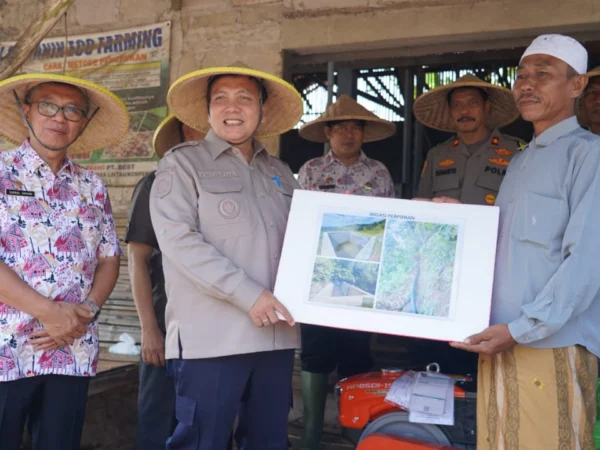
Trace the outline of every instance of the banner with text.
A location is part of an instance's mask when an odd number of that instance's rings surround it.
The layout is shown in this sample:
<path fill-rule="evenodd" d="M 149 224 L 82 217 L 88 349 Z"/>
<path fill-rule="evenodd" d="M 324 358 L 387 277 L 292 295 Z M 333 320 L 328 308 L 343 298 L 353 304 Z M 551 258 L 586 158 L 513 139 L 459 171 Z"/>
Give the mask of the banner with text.
<path fill-rule="evenodd" d="M 101 175 L 107 185 L 116 186 L 132 186 L 146 173 L 156 168 L 157 160 L 152 148 L 152 138 L 154 131 L 166 114 L 166 96 L 168 88 L 171 21 L 156 24 L 110 32 L 50 38 L 43 40 L 18 73 L 57 73 L 83 78 L 98 84 L 114 92 L 127 106 L 132 118 L 131 128 L 126 136 L 116 145 L 87 154 L 78 155 L 76 161 Z M 15 43 L 0 43 L 0 58 L 5 57 Z M 12 148 L 12 144 L 0 143 L 0 149 Z"/>

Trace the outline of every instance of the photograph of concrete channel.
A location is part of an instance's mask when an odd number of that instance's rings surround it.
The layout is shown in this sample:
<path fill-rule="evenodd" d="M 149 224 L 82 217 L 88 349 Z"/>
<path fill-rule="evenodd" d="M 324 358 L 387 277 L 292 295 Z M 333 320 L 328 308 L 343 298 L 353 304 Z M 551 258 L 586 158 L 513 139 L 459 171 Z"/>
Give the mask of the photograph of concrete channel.
<path fill-rule="evenodd" d="M 362 216 L 357 216 L 338 214 L 324 214 L 320 234 L 318 252 L 318 256 L 334 257 L 377 262 L 381 259 L 381 253 L 385 223 L 385 219 Z"/>

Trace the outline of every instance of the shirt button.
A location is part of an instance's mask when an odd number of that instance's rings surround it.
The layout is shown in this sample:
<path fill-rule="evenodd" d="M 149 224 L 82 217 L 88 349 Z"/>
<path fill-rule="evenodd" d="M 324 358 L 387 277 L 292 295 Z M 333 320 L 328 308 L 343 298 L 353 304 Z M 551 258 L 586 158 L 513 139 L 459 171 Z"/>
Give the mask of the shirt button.
<path fill-rule="evenodd" d="M 500 233 L 500 237 L 503 238 L 504 237 L 504 233 Z"/>
<path fill-rule="evenodd" d="M 163 235 L 165 232 L 164 228 L 163 230 L 162 228 L 159 232 L 160 235 Z"/>
<path fill-rule="evenodd" d="M 273 254 L 272 257 L 272 259 L 276 260 L 278 257 L 278 255 L 277 254 Z"/>
<path fill-rule="evenodd" d="M 258 193 L 258 197 L 261 198 L 262 198 L 266 195 L 265 194 L 261 192 L 262 193 Z"/>
<path fill-rule="evenodd" d="M 268 224 L 271 228 L 272 227 L 274 226 L 274 222 L 273 221 L 269 221 Z"/>

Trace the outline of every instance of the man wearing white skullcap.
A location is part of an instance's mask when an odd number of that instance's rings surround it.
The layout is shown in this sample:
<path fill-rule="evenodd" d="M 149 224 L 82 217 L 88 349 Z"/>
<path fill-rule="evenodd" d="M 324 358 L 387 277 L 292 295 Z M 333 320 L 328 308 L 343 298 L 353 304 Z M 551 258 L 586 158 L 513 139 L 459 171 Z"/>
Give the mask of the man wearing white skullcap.
<path fill-rule="evenodd" d="M 596 408 L 597 357 L 600 353 L 600 278 L 597 273 L 597 257 L 600 241 L 597 225 L 600 221 L 600 137 L 580 128 L 574 113 L 575 101 L 587 85 L 587 53 L 580 43 L 569 37 L 558 35 L 545 35 L 537 38 L 525 52 L 519 64 L 513 94 L 522 117 L 534 125 L 534 137 L 524 150 L 512 158 L 495 203 L 501 209 L 490 327 L 453 346 L 480 354 L 478 380 L 478 449 L 595 449 L 593 436 Z"/>

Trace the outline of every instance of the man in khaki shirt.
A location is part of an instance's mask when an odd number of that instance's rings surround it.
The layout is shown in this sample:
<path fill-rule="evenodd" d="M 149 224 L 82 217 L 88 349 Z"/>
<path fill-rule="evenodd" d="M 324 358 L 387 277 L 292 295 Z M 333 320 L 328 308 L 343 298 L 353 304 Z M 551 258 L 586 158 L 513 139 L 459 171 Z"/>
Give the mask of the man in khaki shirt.
<path fill-rule="evenodd" d="M 200 131 L 208 131 L 205 140 L 175 147 L 161 159 L 151 194 L 151 217 L 163 258 L 168 302 L 166 312 L 166 356 L 170 373 L 175 378 L 177 427 L 167 444 L 167 449 L 225 450 L 236 413 L 239 409 L 241 429 L 237 431 L 249 449 L 287 449 L 287 415 L 291 400 L 291 380 L 294 352 L 299 343 L 297 330 L 287 310 L 272 294 L 293 190 L 298 187 L 291 171 L 283 162 L 271 156 L 255 137 L 281 134 L 294 126 L 302 115 L 302 101 L 296 90 L 280 78 L 237 65 L 202 70 L 186 75 L 174 83 L 168 94 L 169 108 L 182 122 Z"/>
<path fill-rule="evenodd" d="M 415 101 L 414 112 L 418 120 L 430 128 L 457 133 L 453 138 L 429 150 L 423 169 L 419 185 L 418 196 L 425 198 L 444 196 L 451 197 L 469 204 L 493 205 L 508 164 L 521 143 L 516 138 L 500 133 L 498 129 L 514 121 L 519 115 L 510 90 L 483 81 L 471 74 L 467 74 L 455 82 L 435 89 L 424 94 Z"/>

